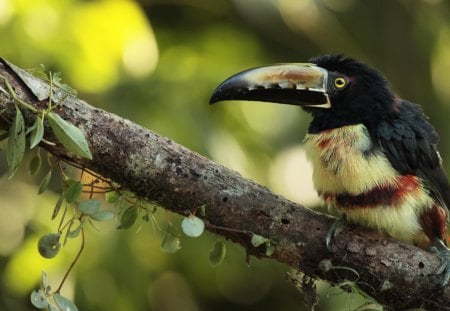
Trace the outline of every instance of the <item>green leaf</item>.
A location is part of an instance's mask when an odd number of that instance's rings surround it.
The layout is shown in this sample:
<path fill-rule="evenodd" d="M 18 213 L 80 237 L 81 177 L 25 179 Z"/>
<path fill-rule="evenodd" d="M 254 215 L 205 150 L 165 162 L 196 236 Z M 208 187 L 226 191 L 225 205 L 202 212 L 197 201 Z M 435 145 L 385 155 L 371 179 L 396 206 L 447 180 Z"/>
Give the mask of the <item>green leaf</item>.
<path fill-rule="evenodd" d="M 267 242 L 266 243 L 266 250 L 265 252 L 266 256 L 271 256 L 275 250 L 275 245 L 269 241 Z"/>
<path fill-rule="evenodd" d="M 38 191 L 38 195 L 44 193 L 47 188 L 52 176 L 52 170 L 50 170 L 44 177 L 41 181 Z"/>
<path fill-rule="evenodd" d="M 61 309 L 57 306 L 51 303 L 49 303 L 48 306 L 48 311 L 61 311 Z"/>
<path fill-rule="evenodd" d="M 260 235 L 254 234 L 253 235 L 251 239 L 251 244 L 255 247 L 257 247 L 269 241 L 270 240 Z"/>
<path fill-rule="evenodd" d="M 89 216 L 94 220 L 99 221 L 108 221 L 114 218 L 115 214 L 116 213 L 110 210 L 103 210 Z"/>
<path fill-rule="evenodd" d="M 39 114 L 36 118 L 34 125 L 32 127 L 33 131 L 32 129 L 30 136 L 30 149 L 32 149 L 38 145 L 41 141 L 43 139 L 44 133 L 44 128 L 43 119 Z"/>
<path fill-rule="evenodd" d="M 212 266 L 217 266 L 224 260 L 226 253 L 226 248 L 225 244 L 221 241 L 216 241 L 216 243 L 214 245 L 213 249 L 211 249 L 209 256 L 209 261 Z"/>
<path fill-rule="evenodd" d="M 44 292 L 43 289 L 39 289 L 32 292 L 30 297 L 32 305 L 39 309 L 44 309 L 48 307 L 48 304 L 47 297 Z"/>
<path fill-rule="evenodd" d="M 47 258 L 54 258 L 58 253 L 61 246 L 60 241 L 60 234 L 58 233 L 53 233 L 51 234 L 47 234 L 41 237 L 38 242 L 38 250 L 42 257 Z"/>
<path fill-rule="evenodd" d="M 90 216 L 96 213 L 100 210 L 101 204 L 100 200 L 90 199 L 89 200 L 83 201 L 80 202 L 77 206 L 78 209 L 85 214 Z"/>
<path fill-rule="evenodd" d="M 8 166 L 9 178 L 12 178 L 15 174 L 22 160 L 24 154 L 26 141 L 25 140 L 25 126 L 23 117 L 22 113 L 16 105 L 16 113 L 14 121 L 13 121 L 9 130 L 9 137 L 7 149 L 7 162 Z"/>
<path fill-rule="evenodd" d="M 119 192 L 115 191 L 110 191 L 105 194 L 105 198 L 106 202 L 112 204 L 116 202 L 120 197 L 121 196 Z"/>
<path fill-rule="evenodd" d="M 206 204 L 204 204 L 200 206 L 198 210 L 199 210 L 200 214 L 200 216 L 205 217 L 206 215 Z"/>
<path fill-rule="evenodd" d="M 45 71 L 45 67 L 42 63 L 39 67 L 28 69 L 26 71 L 33 75 L 33 76 L 41 79 L 47 81 L 49 81 L 49 79 L 46 72 Z"/>
<path fill-rule="evenodd" d="M 83 222 L 79 222 L 78 226 L 73 230 L 72 229 L 69 233 L 68 231 L 67 237 L 70 238 L 75 238 L 79 236 L 79 234 L 81 231 L 83 224 Z"/>
<path fill-rule="evenodd" d="M 36 175 L 39 171 L 41 167 L 42 163 L 42 160 L 39 152 L 37 152 L 30 162 L 29 169 L 32 176 Z"/>
<path fill-rule="evenodd" d="M 127 229 L 131 227 L 135 223 L 138 216 L 138 207 L 136 206 L 129 206 L 123 213 L 121 217 L 120 224 L 117 228 L 118 229 Z"/>
<path fill-rule="evenodd" d="M 181 249 L 181 245 L 180 238 L 173 233 L 176 230 L 173 225 L 169 224 L 166 230 L 166 233 L 162 241 L 161 246 L 161 250 L 164 252 L 173 254 L 174 253 Z"/>
<path fill-rule="evenodd" d="M 190 237 L 199 237 L 204 231 L 205 225 L 202 219 L 199 218 L 193 215 L 184 218 L 181 225 L 182 225 L 182 229 L 185 234 Z"/>
<path fill-rule="evenodd" d="M 58 215 L 61 208 L 62 204 L 64 201 L 64 197 L 65 196 L 61 195 L 58 200 L 54 208 L 51 218 L 51 220 L 54 220 L 57 216 Z"/>
<path fill-rule="evenodd" d="M 76 305 L 73 302 L 57 293 L 53 295 L 53 298 L 55 302 L 60 309 L 60 310 L 67 311 L 78 311 L 78 309 Z"/>
<path fill-rule="evenodd" d="M 148 222 L 150 221 L 150 215 L 148 211 L 142 216 L 143 221 Z"/>
<path fill-rule="evenodd" d="M 49 284 L 48 283 L 48 279 L 47 275 L 45 271 L 41 271 L 41 278 L 42 288 L 45 289 L 47 288 Z"/>
<path fill-rule="evenodd" d="M 92 160 L 92 156 L 87 140 L 82 131 L 71 123 L 61 118 L 58 114 L 49 111 L 48 115 L 48 119 L 53 132 L 58 140 L 68 151 L 73 153 L 76 155 Z"/>
<path fill-rule="evenodd" d="M 72 95 L 76 95 L 77 93 L 77 91 L 75 89 L 68 85 L 62 82 L 61 75 L 60 71 L 56 73 L 54 73 L 52 77 L 52 81 L 54 84 L 55 85 L 60 88 L 67 93 Z"/>
<path fill-rule="evenodd" d="M 79 199 L 82 193 L 83 185 L 81 181 L 72 181 L 72 182 L 69 187 L 68 187 L 64 193 L 64 196 L 68 204 L 69 203 L 73 203 Z"/>

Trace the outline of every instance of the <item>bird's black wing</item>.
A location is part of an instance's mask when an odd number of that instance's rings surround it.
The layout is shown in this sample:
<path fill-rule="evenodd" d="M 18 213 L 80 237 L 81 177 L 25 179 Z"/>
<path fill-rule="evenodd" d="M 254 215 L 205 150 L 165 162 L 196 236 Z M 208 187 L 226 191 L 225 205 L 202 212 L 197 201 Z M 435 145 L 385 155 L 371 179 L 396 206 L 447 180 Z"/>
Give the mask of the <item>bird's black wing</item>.
<path fill-rule="evenodd" d="M 421 177 L 424 181 L 427 188 L 434 199 L 441 203 L 442 207 L 447 210 L 447 216 L 450 203 L 450 186 L 445 172 L 442 165 L 440 156 L 437 150 L 437 144 L 439 140 L 439 136 L 424 114 L 419 106 L 407 101 L 401 101 L 397 108 L 397 112 L 386 119 L 379 123 L 374 134 L 380 146 L 394 168 L 401 174 L 413 174 Z"/>

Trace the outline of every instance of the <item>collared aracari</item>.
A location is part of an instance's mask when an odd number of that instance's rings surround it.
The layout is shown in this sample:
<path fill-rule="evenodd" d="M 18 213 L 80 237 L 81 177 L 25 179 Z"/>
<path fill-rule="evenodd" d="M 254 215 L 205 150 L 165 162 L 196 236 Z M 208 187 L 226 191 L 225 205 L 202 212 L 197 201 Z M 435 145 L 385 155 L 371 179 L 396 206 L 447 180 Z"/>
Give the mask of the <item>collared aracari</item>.
<path fill-rule="evenodd" d="M 443 274 L 442 286 L 448 284 L 450 276 L 450 254 L 447 227 L 449 220 L 450 188 L 437 147 L 439 137 L 419 106 L 400 98 L 391 90 L 387 81 L 379 72 L 356 60 L 339 55 L 326 55 L 310 59 L 310 63 L 297 63 L 273 65 L 246 70 L 231 77 L 218 86 L 212 96 L 210 103 L 226 100 L 240 100 L 269 102 L 298 105 L 311 114 L 313 118 L 303 144 L 313 166 L 313 183 L 321 199 L 329 206 L 334 208 L 350 222 L 385 232 L 398 240 L 425 248 L 432 246 L 441 258 L 441 266 L 438 272 Z M 334 237 L 337 226 L 331 226 L 330 235 Z"/>

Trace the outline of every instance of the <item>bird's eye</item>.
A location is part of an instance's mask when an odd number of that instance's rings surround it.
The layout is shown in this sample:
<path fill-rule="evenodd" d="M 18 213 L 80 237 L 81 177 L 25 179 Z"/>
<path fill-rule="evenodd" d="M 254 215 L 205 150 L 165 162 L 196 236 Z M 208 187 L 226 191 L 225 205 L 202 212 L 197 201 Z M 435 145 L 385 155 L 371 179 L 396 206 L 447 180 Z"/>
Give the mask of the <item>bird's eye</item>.
<path fill-rule="evenodd" d="M 346 80 L 344 78 L 340 77 L 339 77 L 334 80 L 334 84 L 336 88 L 341 89 L 346 86 Z"/>

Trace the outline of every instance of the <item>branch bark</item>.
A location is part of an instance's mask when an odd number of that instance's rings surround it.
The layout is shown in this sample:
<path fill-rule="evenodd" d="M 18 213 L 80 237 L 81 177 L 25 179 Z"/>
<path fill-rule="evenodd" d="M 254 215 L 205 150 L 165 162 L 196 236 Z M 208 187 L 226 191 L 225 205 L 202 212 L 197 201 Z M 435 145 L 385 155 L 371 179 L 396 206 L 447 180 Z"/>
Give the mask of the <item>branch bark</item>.
<path fill-rule="evenodd" d="M 439 261 L 435 255 L 412 246 L 403 244 L 387 236 L 352 225 L 340 233 L 328 252 L 325 247 L 325 236 L 334 218 L 310 210 L 273 193 L 265 187 L 242 177 L 237 173 L 148 130 L 127 120 L 92 106 L 75 97 L 68 96 L 55 111 L 62 117 L 76 125 L 86 134 L 93 156 L 91 161 L 71 155 L 59 144 L 52 146 L 45 144 L 41 146 L 56 156 L 79 164 L 116 182 L 141 197 L 154 202 L 169 210 L 184 215 L 202 205 L 207 205 L 205 220 L 213 228 L 223 227 L 238 230 L 214 230 L 218 234 L 243 246 L 249 254 L 259 257 L 266 257 L 264 246 L 254 248 L 250 242 L 251 232 L 277 241 L 276 249 L 270 258 L 287 264 L 309 276 L 337 283 L 351 279 L 376 300 L 392 309 L 402 309 L 422 306 L 434 310 L 450 310 L 450 287 L 440 290 L 435 289 L 440 277 L 430 275 L 438 269 Z M 46 107 L 49 87 L 47 83 L 2 60 L 0 64 L 0 74 L 7 79 L 20 98 L 36 107 Z M 7 131 L 15 113 L 13 98 L 0 89 L 0 128 Z M 35 115 L 24 111 L 24 115 L 27 125 L 32 124 Z M 46 124 L 46 139 L 56 141 Z M 54 98 L 63 98 L 61 91 L 55 90 Z M 351 271 L 338 267 L 348 267 L 357 271 L 358 275 Z M 6 91 L 5 83 L 1 79 L 0 86 Z"/>

